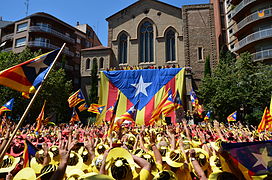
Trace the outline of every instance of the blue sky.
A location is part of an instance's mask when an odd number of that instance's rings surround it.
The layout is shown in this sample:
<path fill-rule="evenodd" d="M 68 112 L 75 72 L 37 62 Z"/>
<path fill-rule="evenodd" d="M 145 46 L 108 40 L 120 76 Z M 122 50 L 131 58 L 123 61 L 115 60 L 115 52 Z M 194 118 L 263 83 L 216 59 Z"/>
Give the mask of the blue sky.
<path fill-rule="evenodd" d="M 107 22 L 105 19 L 120 10 L 124 8 L 137 1 L 138 0 L 53 0 L 29 0 L 29 6 L 28 15 L 38 12 L 44 12 L 48 13 L 69 24 L 75 27 L 77 20 L 82 24 L 89 24 L 96 32 L 103 45 L 107 47 Z M 0 11 L 0 16 L 2 16 L 3 20 L 10 21 L 15 21 L 25 17 L 26 15 L 26 6 L 25 4 L 26 0 L 1 0 Z M 160 0 L 163 2 L 179 7 L 183 5 L 197 4 L 208 3 L 210 0 Z"/>

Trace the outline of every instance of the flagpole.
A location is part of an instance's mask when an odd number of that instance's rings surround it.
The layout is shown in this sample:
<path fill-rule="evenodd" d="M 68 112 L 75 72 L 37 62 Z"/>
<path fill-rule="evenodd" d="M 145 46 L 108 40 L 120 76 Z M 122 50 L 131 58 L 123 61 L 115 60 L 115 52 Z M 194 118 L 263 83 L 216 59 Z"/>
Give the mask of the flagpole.
<path fill-rule="evenodd" d="M 1 153 L 0 158 L 3 157 L 8 148 L 10 144 L 17 132 L 20 126 L 21 126 L 25 119 L 35 99 L 41 88 L 43 84 L 43 83 L 54 66 L 55 63 L 65 46 L 67 44 L 65 43 L 64 43 L 61 48 L 51 65 L 51 66 L 48 71 L 40 85 L 34 94 L 30 102 L 27 107 L 20 120 L 18 123 L 18 124 L 11 135 L 6 145 Z"/>

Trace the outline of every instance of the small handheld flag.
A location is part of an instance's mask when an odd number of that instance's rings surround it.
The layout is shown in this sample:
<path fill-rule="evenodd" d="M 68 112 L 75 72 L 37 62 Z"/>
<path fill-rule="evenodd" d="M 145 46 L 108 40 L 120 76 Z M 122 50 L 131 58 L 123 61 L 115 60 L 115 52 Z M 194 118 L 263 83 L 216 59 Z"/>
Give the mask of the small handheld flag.
<path fill-rule="evenodd" d="M 72 116 L 70 120 L 70 123 L 73 124 L 77 121 L 80 121 L 79 117 L 74 107 L 73 110 Z"/>
<path fill-rule="evenodd" d="M 81 112 L 87 109 L 88 109 L 88 106 L 85 101 L 84 103 L 79 106 L 78 105 L 78 110 Z"/>
<path fill-rule="evenodd" d="M 14 102 L 14 98 L 13 98 L 6 103 L 0 108 L 0 115 L 5 111 L 12 111 Z"/>
<path fill-rule="evenodd" d="M 228 122 L 232 121 L 236 121 L 237 117 L 237 111 L 234 112 L 227 117 Z"/>
<path fill-rule="evenodd" d="M 263 114 L 262 119 L 258 127 L 257 131 L 259 132 L 267 130 L 271 131 L 272 129 L 272 117 L 270 113 L 270 112 L 267 107 L 266 107 Z"/>
<path fill-rule="evenodd" d="M 68 98 L 69 107 L 72 108 L 70 107 L 74 107 L 79 103 L 83 101 L 85 101 L 84 95 L 83 94 L 81 90 L 80 89 L 77 91 Z"/>
<path fill-rule="evenodd" d="M 105 107 L 105 106 L 97 104 L 91 104 L 87 111 L 98 114 L 101 114 Z"/>

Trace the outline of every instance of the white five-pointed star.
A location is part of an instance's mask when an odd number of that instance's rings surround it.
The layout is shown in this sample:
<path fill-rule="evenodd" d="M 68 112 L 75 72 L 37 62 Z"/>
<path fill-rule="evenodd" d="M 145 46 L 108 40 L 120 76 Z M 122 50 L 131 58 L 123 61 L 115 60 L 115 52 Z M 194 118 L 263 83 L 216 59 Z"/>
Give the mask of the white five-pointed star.
<path fill-rule="evenodd" d="M 37 60 L 33 62 L 26 66 L 30 67 L 34 67 L 36 72 L 36 74 L 38 74 L 41 68 L 46 68 L 49 66 L 43 63 L 45 62 L 43 62 L 45 58 L 45 57 L 40 58 L 42 59 L 37 59 Z"/>
<path fill-rule="evenodd" d="M 252 153 L 253 155 L 257 160 L 257 162 L 252 166 L 255 167 L 259 165 L 261 165 L 267 169 L 268 162 L 272 160 L 272 157 L 270 156 L 268 156 L 267 148 L 265 148 L 262 153 L 263 154 Z"/>
<path fill-rule="evenodd" d="M 152 84 L 153 83 L 144 83 L 143 78 L 141 75 L 139 82 L 137 83 L 139 84 L 130 84 L 136 88 L 136 92 L 134 97 L 136 97 L 139 93 L 143 93 L 145 96 L 149 96 L 147 94 L 146 88 Z"/>

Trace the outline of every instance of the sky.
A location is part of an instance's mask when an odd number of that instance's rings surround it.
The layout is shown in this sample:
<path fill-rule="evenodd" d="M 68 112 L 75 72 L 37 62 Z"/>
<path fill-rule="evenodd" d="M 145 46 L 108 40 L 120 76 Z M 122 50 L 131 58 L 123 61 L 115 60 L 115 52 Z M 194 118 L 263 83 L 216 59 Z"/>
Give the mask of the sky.
<path fill-rule="evenodd" d="M 26 7 L 27 1 L 29 1 L 28 12 L 27 16 L 37 12 L 44 12 L 50 14 L 63 21 L 73 26 L 75 26 L 78 21 L 81 24 L 89 24 L 94 30 L 98 36 L 103 45 L 107 47 L 107 38 L 108 34 L 107 29 L 108 25 L 105 19 L 115 13 L 132 4 L 138 0 L 0 0 L 1 3 L 0 8 L 0 16 L 2 16 L 2 19 L 6 21 L 16 21 L 25 17 L 26 17 L 27 8 Z M 208 3 L 210 0 L 160 0 L 163 2 L 179 7 L 183 5 L 199 4 Z"/>

